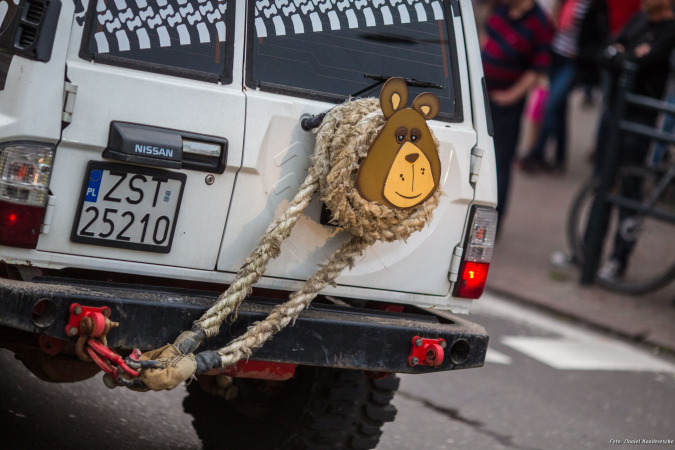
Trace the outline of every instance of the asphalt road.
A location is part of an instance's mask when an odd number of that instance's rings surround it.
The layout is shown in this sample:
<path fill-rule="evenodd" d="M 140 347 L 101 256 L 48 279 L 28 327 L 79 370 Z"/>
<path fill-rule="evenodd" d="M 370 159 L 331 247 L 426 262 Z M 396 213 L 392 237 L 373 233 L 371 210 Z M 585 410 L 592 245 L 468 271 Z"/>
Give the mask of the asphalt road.
<path fill-rule="evenodd" d="M 610 444 L 610 439 L 675 439 L 675 363 L 673 359 L 576 325 L 510 303 L 488 294 L 479 301 L 471 319 L 487 327 L 491 335 L 488 362 L 480 369 L 419 376 L 404 376 L 394 403 L 398 409 L 397 421 L 386 425 L 379 449 L 531 449 L 675 448 L 675 444 L 653 445 Z M 192 426 L 192 417 L 183 411 L 184 389 L 180 388 L 171 392 L 139 394 L 123 389 L 107 390 L 98 376 L 79 384 L 48 384 L 37 379 L 5 350 L 0 350 L 0 438 L 1 448 L 80 449 L 198 449 L 203 446 Z"/>

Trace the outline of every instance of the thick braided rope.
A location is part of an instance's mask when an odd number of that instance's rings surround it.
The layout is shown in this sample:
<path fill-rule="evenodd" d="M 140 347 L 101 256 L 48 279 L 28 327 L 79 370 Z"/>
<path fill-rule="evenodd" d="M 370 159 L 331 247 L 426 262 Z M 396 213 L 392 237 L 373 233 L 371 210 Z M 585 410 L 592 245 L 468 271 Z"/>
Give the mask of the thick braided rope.
<path fill-rule="evenodd" d="M 289 301 L 276 307 L 266 319 L 251 326 L 247 332 L 218 351 L 225 367 L 249 356 L 268 339 L 297 318 L 322 289 L 335 280 L 345 267 L 352 265 L 355 257 L 363 253 L 366 247 L 379 240 L 388 242 L 405 239 L 429 222 L 442 194 L 440 188 L 422 204 L 410 210 L 398 210 L 364 200 L 354 188 L 355 175 L 362 159 L 366 157 L 369 148 L 386 122 L 376 99 L 364 99 L 337 106 L 326 116 L 318 130 L 313 164 L 305 181 L 285 212 L 271 225 L 240 269 L 231 286 L 196 324 L 203 327 L 208 337 L 216 335 L 224 319 L 239 306 L 265 271 L 268 261 L 279 256 L 281 243 L 290 235 L 292 229 L 317 190 L 321 192 L 321 197 L 333 214 L 332 218 L 355 236 L 336 251 L 314 276 L 307 281 L 301 290 L 291 295 Z"/>
<path fill-rule="evenodd" d="M 216 335 L 224 319 L 236 310 L 265 271 L 268 261 L 280 254 L 281 246 L 317 191 L 332 213 L 332 220 L 353 234 L 352 239 L 337 250 L 319 270 L 299 291 L 290 295 L 289 301 L 274 308 L 267 318 L 252 325 L 247 332 L 218 351 L 223 368 L 249 356 L 275 334 L 294 321 L 319 293 L 323 289 L 334 281 L 346 267 L 352 267 L 355 258 L 363 253 L 367 247 L 379 240 L 387 242 L 405 239 L 429 222 L 442 194 L 440 188 L 420 205 L 405 211 L 363 200 L 354 186 L 359 165 L 385 124 L 385 120 L 376 99 L 361 99 L 338 106 L 327 114 L 318 130 L 313 164 L 306 179 L 284 213 L 269 227 L 240 269 L 229 288 L 195 325 L 203 329 L 208 338 Z M 195 356 L 186 359 L 177 345 L 168 345 L 155 351 L 159 362 L 163 357 L 175 362 L 184 361 L 191 363 L 179 368 L 173 363 L 171 373 L 163 372 L 170 369 L 143 369 L 141 376 L 148 387 L 155 390 L 170 389 L 194 374 L 196 369 Z M 186 341 L 200 335 L 193 331 L 187 333 Z"/>
<path fill-rule="evenodd" d="M 264 273 L 268 262 L 279 255 L 281 243 L 289 236 L 293 227 L 320 187 L 320 181 L 325 178 L 330 167 L 328 153 L 324 151 L 317 151 L 313 158 L 313 164 L 306 179 L 284 213 L 268 229 L 258 243 L 256 248 L 244 262 L 232 283 L 216 302 L 196 323 L 205 330 L 207 337 L 217 335 L 221 324 L 229 314 L 236 310 L 246 297 L 250 294 L 252 287 Z M 352 129 L 366 117 L 380 107 L 376 101 L 369 100 L 351 102 L 336 108 L 328 114 L 317 131 L 317 149 L 326 149 L 332 146 L 345 144 L 349 136 L 339 133 L 339 128 Z M 381 128 L 383 124 L 376 124 L 378 133 Z"/>
<path fill-rule="evenodd" d="M 232 341 L 226 346 L 217 351 L 221 358 L 223 368 L 232 365 L 241 359 L 247 358 L 275 334 L 284 328 L 290 323 L 295 321 L 301 312 L 307 307 L 320 291 L 333 282 L 347 266 L 352 267 L 357 256 L 361 255 L 372 242 L 358 237 L 353 237 L 350 241 L 342 245 L 328 260 L 314 276 L 307 280 L 300 291 L 291 294 L 289 301 L 275 307 L 272 311 L 264 320 L 257 322 L 250 327 L 245 334 Z"/>
<path fill-rule="evenodd" d="M 245 261 L 239 270 L 234 280 L 225 293 L 221 295 L 217 301 L 197 322 L 205 331 L 207 336 L 211 337 L 217 334 L 222 323 L 227 316 L 238 308 L 241 303 L 249 294 L 253 285 L 257 282 L 264 273 L 269 260 L 278 256 L 282 242 L 290 235 L 292 229 L 319 188 L 318 176 L 311 170 L 298 192 L 282 215 L 270 226 L 258 243 L 256 248 Z"/>
<path fill-rule="evenodd" d="M 366 99 L 338 107 L 328 114 L 319 128 L 313 166 L 309 171 L 317 174 L 320 185 L 321 198 L 333 213 L 332 219 L 355 235 L 336 251 L 313 277 L 308 280 L 298 292 L 291 294 L 289 301 L 274 308 L 267 318 L 252 325 L 245 334 L 237 338 L 216 352 L 221 356 L 221 366 L 226 367 L 234 364 L 241 359 L 249 357 L 275 334 L 297 319 L 299 315 L 323 289 L 334 281 L 347 266 L 352 267 L 355 257 L 362 254 L 367 247 L 378 240 L 387 241 L 404 240 L 429 222 L 442 194 L 440 188 L 425 202 L 412 210 L 397 210 L 363 200 L 354 187 L 355 175 L 362 159 L 386 122 L 376 99 Z"/>

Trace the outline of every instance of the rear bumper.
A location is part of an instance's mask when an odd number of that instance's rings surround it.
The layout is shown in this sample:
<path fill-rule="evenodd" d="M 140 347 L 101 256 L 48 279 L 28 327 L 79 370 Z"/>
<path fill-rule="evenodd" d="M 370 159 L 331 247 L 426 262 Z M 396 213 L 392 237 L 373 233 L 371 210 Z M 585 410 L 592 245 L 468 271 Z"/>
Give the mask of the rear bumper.
<path fill-rule="evenodd" d="M 301 314 L 294 326 L 289 326 L 254 353 L 254 359 L 305 365 L 364 370 L 380 372 L 423 373 L 481 367 L 484 362 L 489 337 L 483 327 L 446 313 L 419 310 L 415 313 L 396 313 L 334 305 L 314 304 Z M 0 325 L 74 342 L 75 338 L 67 336 L 65 330 L 69 315 L 68 308 L 74 302 L 88 306 L 106 306 L 112 309 L 111 319 L 121 324 L 108 334 L 108 343 L 111 348 L 149 350 L 173 341 L 181 331 L 188 330 L 218 296 L 212 292 L 155 288 L 145 286 L 35 278 L 31 283 L 0 279 Z M 221 348 L 233 338 L 244 333 L 248 326 L 265 317 L 279 300 L 251 297 L 240 306 L 237 318 L 233 323 L 224 323 L 218 336 L 208 340 L 202 350 Z M 442 338 L 447 342 L 446 356 L 440 368 L 408 365 L 413 335 L 431 339 Z M 36 321 L 32 314 L 33 305 L 46 298 L 52 307 L 49 314 Z M 466 348 L 466 342 L 469 350 L 465 357 L 450 359 L 454 348 Z"/>

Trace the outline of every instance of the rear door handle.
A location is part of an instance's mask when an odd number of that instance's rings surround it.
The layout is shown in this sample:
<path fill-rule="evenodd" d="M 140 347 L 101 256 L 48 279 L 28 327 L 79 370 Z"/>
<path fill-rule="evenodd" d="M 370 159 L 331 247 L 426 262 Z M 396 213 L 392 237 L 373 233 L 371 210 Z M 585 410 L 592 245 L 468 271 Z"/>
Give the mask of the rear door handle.
<path fill-rule="evenodd" d="M 175 130 L 129 123 L 114 121 L 111 124 L 108 144 L 102 156 L 106 158 L 132 163 L 165 168 L 191 170 L 222 174 L 226 168 L 228 143 L 227 139 Z"/>

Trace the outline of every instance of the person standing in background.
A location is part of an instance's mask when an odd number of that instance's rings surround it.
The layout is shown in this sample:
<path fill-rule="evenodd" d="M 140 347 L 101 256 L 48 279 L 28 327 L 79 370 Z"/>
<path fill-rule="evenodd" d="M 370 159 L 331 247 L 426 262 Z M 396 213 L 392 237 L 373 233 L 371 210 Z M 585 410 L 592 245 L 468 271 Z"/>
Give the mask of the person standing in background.
<path fill-rule="evenodd" d="M 633 16 L 605 52 L 601 63 L 611 71 L 615 79 L 621 72 L 624 61 L 629 61 L 635 64 L 638 70 L 632 93 L 661 100 L 664 96 L 670 71 L 669 57 L 675 49 L 675 23 L 674 0 L 641 0 L 643 12 Z M 614 246 L 610 258 L 599 268 L 597 277 L 610 280 L 622 277 L 627 267 L 628 261 L 635 244 L 634 238 L 620 231 L 624 228 L 620 225 L 615 232 Z M 618 157 L 619 165 L 644 166 L 649 151 L 650 139 L 644 136 L 628 133 L 622 133 Z M 622 119 L 651 127 L 656 126 L 657 111 L 629 107 Z M 642 198 L 642 186 L 640 178 L 624 177 L 619 188 L 619 195 L 640 202 Z M 603 143 L 603 136 L 598 136 L 596 163 L 596 174 L 600 173 L 605 149 Z M 629 222 L 636 212 L 630 208 L 619 207 L 620 224 Z M 614 83 L 608 112 L 611 117 L 617 87 Z"/>
<path fill-rule="evenodd" d="M 550 91 L 545 113 L 543 124 L 536 142 L 522 162 L 522 168 L 527 172 L 534 172 L 546 166 L 545 157 L 546 146 L 550 137 L 554 137 L 556 141 L 556 153 L 555 162 L 550 165 L 551 169 L 561 172 L 565 170 L 566 161 L 567 129 L 567 98 L 574 85 L 576 73 L 575 60 L 577 56 L 579 45 L 579 38 L 582 22 L 591 4 L 591 0 L 562 0 L 557 17 L 558 21 L 558 29 L 553 38 L 552 47 L 553 53 L 550 74 Z"/>
<path fill-rule="evenodd" d="M 604 46 L 610 35 L 610 30 L 607 0 L 592 0 L 585 16 L 582 21 L 579 32 L 577 56 L 576 61 L 576 84 L 583 86 L 585 91 L 585 97 L 584 104 L 588 105 L 592 104 L 592 88 L 600 84 L 600 78 L 599 61 L 604 50 Z"/>
<path fill-rule="evenodd" d="M 632 92 L 640 95 L 657 99 L 663 98 L 670 73 L 669 57 L 675 49 L 675 0 L 641 0 L 643 12 L 634 15 L 609 46 L 605 47 L 598 62 L 608 70 L 611 78 L 607 91 L 608 97 L 598 127 L 594 176 L 599 177 L 601 173 L 609 134 L 618 131 L 611 128 L 612 117 L 618 92 L 617 79 L 621 73 L 624 62 L 629 61 L 635 64 L 638 70 Z M 614 232 L 614 246 L 609 258 L 598 270 L 597 277 L 609 281 L 622 277 L 625 272 L 635 244 L 634 237 L 623 232 L 622 223 L 629 223 L 636 211 L 623 207 L 619 207 L 619 224 Z M 651 138 L 645 136 L 623 132 L 621 136 L 618 154 L 618 165 L 644 166 L 649 150 Z M 628 107 L 622 119 L 649 127 L 655 127 L 658 112 L 637 107 Z M 639 203 L 642 199 L 642 179 L 638 177 L 626 177 L 622 178 L 618 191 L 619 195 Z M 550 262 L 556 267 L 565 267 L 579 262 L 574 255 L 556 251 L 551 256 Z M 589 237 L 587 228 L 584 237 L 586 242 Z"/>
<path fill-rule="evenodd" d="M 548 71 L 551 59 L 550 44 L 553 33 L 553 26 L 544 12 L 534 0 L 501 0 L 485 23 L 486 37 L 481 53 L 494 127 L 498 185 L 498 202 L 497 211 L 501 217 L 505 212 L 512 165 L 519 137 L 520 123 L 526 96 L 542 74 Z"/>

